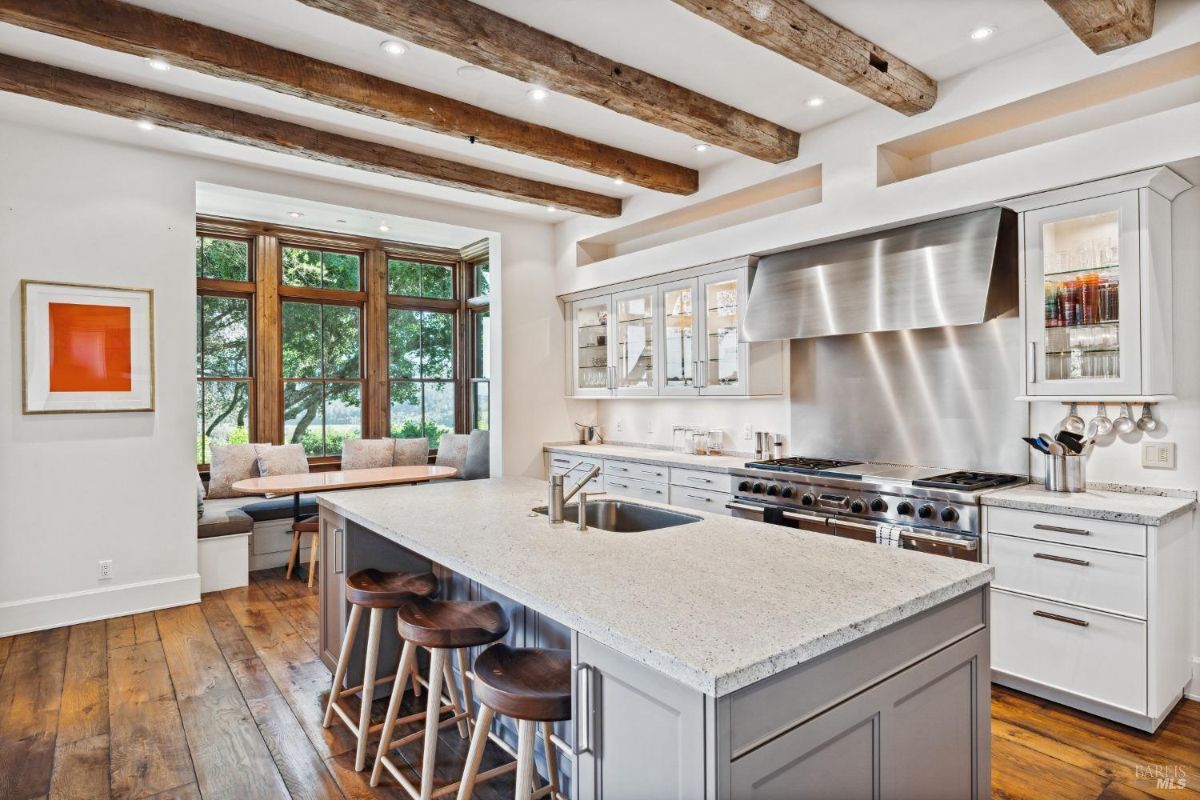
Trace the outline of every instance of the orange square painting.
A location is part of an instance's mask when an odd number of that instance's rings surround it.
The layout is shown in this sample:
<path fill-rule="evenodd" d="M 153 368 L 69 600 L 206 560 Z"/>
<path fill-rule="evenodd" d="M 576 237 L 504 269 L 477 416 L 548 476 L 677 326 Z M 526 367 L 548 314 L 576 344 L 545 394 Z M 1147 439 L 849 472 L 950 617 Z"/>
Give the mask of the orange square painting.
<path fill-rule="evenodd" d="M 130 307 L 49 302 L 50 361 L 49 388 L 50 392 L 128 392 L 132 389 L 131 311 Z"/>

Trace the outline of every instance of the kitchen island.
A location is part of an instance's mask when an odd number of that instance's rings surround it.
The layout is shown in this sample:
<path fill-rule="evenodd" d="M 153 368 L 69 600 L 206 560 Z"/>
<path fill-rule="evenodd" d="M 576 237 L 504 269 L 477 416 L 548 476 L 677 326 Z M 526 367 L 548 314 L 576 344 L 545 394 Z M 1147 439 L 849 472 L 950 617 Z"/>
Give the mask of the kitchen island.
<path fill-rule="evenodd" d="M 690 524 L 641 532 L 577 531 L 571 523 L 552 526 L 531 508 L 545 503 L 546 485 L 531 479 L 503 478 L 320 496 L 323 552 L 321 651 L 327 663 L 334 661 L 347 615 L 342 590 L 345 575 L 360 569 L 434 569 L 445 597 L 499 599 L 511 616 L 510 645 L 570 647 L 576 669 L 576 717 L 558 733 L 577 753 L 563 762 L 576 797 L 987 797 L 989 793 L 989 672 L 987 588 L 991 567 L 698 512 Z M 381 652 L 380 675 L 389 674 L 396 656 L 394 639 Z"/>

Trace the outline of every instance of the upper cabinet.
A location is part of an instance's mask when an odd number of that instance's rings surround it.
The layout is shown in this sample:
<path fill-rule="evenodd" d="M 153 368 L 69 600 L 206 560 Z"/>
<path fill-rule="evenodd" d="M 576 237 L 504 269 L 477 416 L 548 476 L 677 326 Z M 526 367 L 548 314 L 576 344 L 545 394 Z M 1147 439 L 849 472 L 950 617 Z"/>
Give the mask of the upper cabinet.
<path fill-rule="evenodd" d="M 1172 317 L 1171 200 L 1190 185 L 1169 169 L 1160 168 L 1012 201 L 1007 205 L 1021 212 L 1022 294 L 1027 347 L 1023 367 L 1026 395 L 1070 398 L 1139 397 L 1166 395 L 1172 391 Z"/>
<path fill-rule="evenodd" d="M 673 397 L 777 395 L 783 393 L 783 347 L 781 342 L 746 343 L 740 331 L 754 269 L 752 259 L 744 259 L 683 271 L 670 280 L 647 279 L 602 290 L 602 294 L 589 293 L 568 302 L 568 316 L 571 322 L 571 395 L 579 397 Z"/>

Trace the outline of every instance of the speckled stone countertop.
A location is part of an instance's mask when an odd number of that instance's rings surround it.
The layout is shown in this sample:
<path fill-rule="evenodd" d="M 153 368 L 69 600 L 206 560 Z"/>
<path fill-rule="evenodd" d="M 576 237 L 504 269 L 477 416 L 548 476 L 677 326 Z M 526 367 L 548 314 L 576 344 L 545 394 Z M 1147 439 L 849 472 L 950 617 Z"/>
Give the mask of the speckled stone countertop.
<path fill-rule="evenodd" d="M 682 453 L 672 450 L 622 445 L 568 445 L 546 444 L 543 451 L 606 459 L 624 460 L 670 467 L 677 467 L 726 473 L 732 468 L 736 467 L 740 468 L 753 459 L 743 456 L 710 456 Z"/>
<path fill-rule="evenodd" d="M 1157 526 L 1165 523 L 1196 508 L 1197 503 L 1194 496 L 1166 496 L 1160 490 L 1088 486 L 1088 491 L 1076 493 L 1052 492 L 1037 484 L 1028 484 L 1012 488 L 996 490 L 983 495 L 982 504 L 989 506 L 1054 513 L 1079 517 Z"/>
<path fill-rule="evenodd" d="M 578 532 L 571 523 L 551 527 L 543 515 L 531 515 L 531 507 L 546 504 L 546 483 L 528 478 L 503 478 L 322 494 L 318 503 L 443 566 L 481 583 L 692 688 L 713 696 L 722 696 L 839 647 L 989 582 L 993 574 L 990 566 L 900 550 L 746 520 L 694 512 L 697 523 L 641 533 Z"/>

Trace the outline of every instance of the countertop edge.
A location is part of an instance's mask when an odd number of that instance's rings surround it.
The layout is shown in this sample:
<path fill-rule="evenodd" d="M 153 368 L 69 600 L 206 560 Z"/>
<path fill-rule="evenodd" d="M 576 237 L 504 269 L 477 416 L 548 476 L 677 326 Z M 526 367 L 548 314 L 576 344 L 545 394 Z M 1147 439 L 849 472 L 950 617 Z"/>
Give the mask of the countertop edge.
<path fill-rule="evenodd" d="M 1076 517 L 1153 526 L 1160 526 L 1195 510 L 1197 506 L 1197 500 L 1185 498 L 1177 498 L 1182 502 L 1179 506 L 1161 514 L 1149 514 L 1080 507 L 1069 504 L 1069 499 L 1057 500 L 1043 500 L 1024 498 L 1008 498 L 1001 495 L 983 495 L 982 505 L 1019 510 L 1042 511 Z"/>
<path fill-rule="evenodd" d="M 722 465 L 697 461 L 708 457 L 677 453 L 671 451 L 646 448 L 643 456 L 640 452 L 637 456 L 599 452 L 594 455 L 600 459 L 652 464 L 659 466 L 673 467 L 718 473 L 729 475 L 731 469 L 742 467 L 742 462 L 736 465 Z M 555 452 L 576 455 L 586 455 L 582 451 L 605 446 L 603 445 L 543 445 L 543 452 L 551 453 Z M 678 457 L 688 455 L 692 461 Z M 627 445 L 611 445 L 615 447 L 632 447 Z"/>

